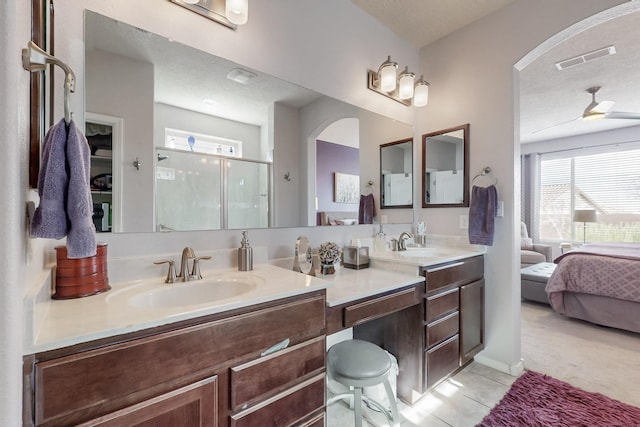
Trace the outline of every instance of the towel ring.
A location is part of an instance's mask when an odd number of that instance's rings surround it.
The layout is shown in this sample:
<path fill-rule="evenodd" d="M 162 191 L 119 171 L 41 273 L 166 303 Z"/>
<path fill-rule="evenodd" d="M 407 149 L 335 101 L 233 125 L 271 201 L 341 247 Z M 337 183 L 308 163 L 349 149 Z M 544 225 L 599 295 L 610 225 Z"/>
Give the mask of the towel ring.
<path fill-rule="evenodd" d="M 483 168 L 483 170 L 478 174 L 474 176 L 472 180 L 472 185 L 477 178 L 485 176 L 491 173 L 492 170 L 491 167 L 487 166 L 488 167 Z M 499 180 L 495 177 L 493 177 L 494 182 L 493 183 L 492 185 L 497 185 L 498 181 Z"/>

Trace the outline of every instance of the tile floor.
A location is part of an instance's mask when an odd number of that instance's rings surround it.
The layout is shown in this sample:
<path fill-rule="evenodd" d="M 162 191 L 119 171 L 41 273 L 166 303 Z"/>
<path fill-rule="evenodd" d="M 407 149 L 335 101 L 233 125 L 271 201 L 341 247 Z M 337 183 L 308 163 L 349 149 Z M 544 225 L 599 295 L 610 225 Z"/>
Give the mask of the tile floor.
<path fill-rule="evenodd" d="M 632 405 L 640 407 L 640 335 L 603 327 L 561 316 L 542 304 L 522 302 L 522 353 L 526 369 L 531 369 L 554 377 L 586 390 L 598 392 Z M 469 366 L 436 388 L 410 407 L 400 402 L 399 409 L 403 419 L 400 427 L 474 427 L 497 404 L 516 378 L 472 361 Z M 354 425 L 353 414 L 344 403 L 336 402 L 327 409 L 327 427 L 350 427 Z M 385 416 L 365 408 L 365 426 L 376 427 L 389 426 Z"/>

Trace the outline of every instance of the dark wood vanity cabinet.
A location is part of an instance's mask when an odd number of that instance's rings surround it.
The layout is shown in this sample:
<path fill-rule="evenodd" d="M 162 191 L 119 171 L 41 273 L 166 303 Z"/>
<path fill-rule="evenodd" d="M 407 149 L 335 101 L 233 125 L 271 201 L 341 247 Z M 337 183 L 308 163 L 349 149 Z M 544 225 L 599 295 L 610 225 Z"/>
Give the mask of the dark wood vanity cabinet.
<path fill-rule="evenodd" d="M 24 426 L 67 426 L 71 425 L 96 426 L 235 426 L 239 427 L 264 426 L 315 426 L 324 424 L 325 386 L 325 295 L 323 291 L 202 318 L 24 357 Z M 272 347 L 288 339 L 289 344 L 284 350 Z"/>
<path fill-rule="evenodd" d="M 484 260 L 481 255 L 455 262 L 423 268 L 420 273 L 426 277 L 426 290 L 424 308 L 424 335 L 423 376 L 423 393 L 472 360 L 474 355 L 484 348 Z"/>

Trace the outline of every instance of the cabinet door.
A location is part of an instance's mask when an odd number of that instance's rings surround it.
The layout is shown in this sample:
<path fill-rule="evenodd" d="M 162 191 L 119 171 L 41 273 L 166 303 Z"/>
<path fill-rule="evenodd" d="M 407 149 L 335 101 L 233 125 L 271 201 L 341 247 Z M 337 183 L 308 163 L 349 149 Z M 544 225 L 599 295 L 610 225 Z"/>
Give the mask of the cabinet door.
<path fill-rule="evenodd" d="M 78 427 L 98 426 L 105 427 L 119 427 L 126 426 L 147 427 L 175 426 L 188 427 L 216 427 L 218 418 L 217 410 L 218 406 L 218 395 L 217 377 L 214 376 L 126 408 L 79 425 Z"/>
<path fill-rule="evenodd" d="M 484 348 L 484 279 L 482 279 L 460 287 L 460 337 L 461 341 L 460 348 L 460 364 L 461 366 L 467 363 L 479 352 Z"/>

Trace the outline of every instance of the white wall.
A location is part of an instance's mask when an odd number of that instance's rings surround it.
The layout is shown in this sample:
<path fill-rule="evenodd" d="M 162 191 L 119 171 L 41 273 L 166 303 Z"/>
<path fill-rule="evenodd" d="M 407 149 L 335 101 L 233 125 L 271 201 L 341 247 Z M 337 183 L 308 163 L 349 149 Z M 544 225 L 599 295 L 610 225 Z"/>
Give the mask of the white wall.
<path fill-rule="evenodd" d="M 422 134 L 470 122 L 470 173 L 472 177 L 486 166 L 492 167 L 492 175 L 498 178 L 498 193 L 505 206 L 505 217 L 497 219 L 494 246 L 488 248 L 485 266 L 486 292 L 486 348 L 477 359 L 507 371 L 520 370 L 520 299 L 517 238 L 520 213 L 519 178 L 518 174 L 520 149 L 517 138 L 518 130 L 514 119 L 518 117 L 517 102 L 517 81 L 514 77 L 514 65 L 532 50 L 559 31 L 599 11 L 622 2 L 618 0 L 567 0 L 560 2 L 552 0 L 519 0 L 511 5 L 422 49 L 420 70 L 431 83 L 429 105 L 418 112 L 418 128 Z M 435 209 L 421 210 L 416 221 L 426 220 L 428 232 L 431 224 L 437 224 L 438 229 L 447 234 L 467 234 L 458 228 L 458 214 L 467 214 L 467 209 Z"/>
<path fill-rule="evenodd" d="M 127 232 L 153 231 L 153 179 L 149 179 L 153 175 L 154 75 L 153 65 L 126 57 L 95 49 L 87 55 L 85 79 L 86 97 L 89 101 L 86 105 L 86 111 L 117 117 L 123 120 L 122 164 L 120 168 L 123 182 L 120 203 L 122 214 L 120 221 L 122 231 Z M 139 171 L 133 167 L 133 162 L 137 157 L 141 164 Z M 85 111 L 84 109 L 71 111 Z"/>
<path fill-rule="evenodd" d="M 270 139 L 277 148 L 274 149 L 273 176 L 273 198 L 275 202 L 273 206 L 276 227 L 286 227 L 297 226 L 301 224 L 299 216 L 301 177 L 300 162 L 300 148 L 302 144 L 300 129 L 300 110 L 286 106 L 280 103 L 276 103 L 270 107 L 270 122 L 273 133 Z M 290 180 L 284 179 L 286 173 Z"/>

